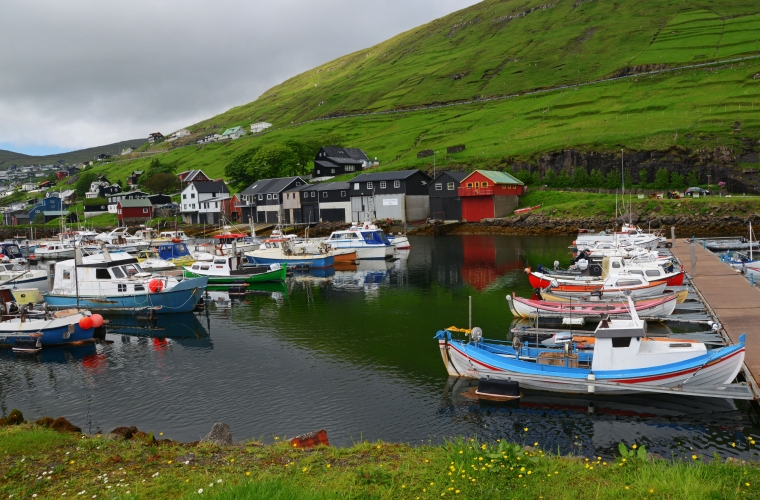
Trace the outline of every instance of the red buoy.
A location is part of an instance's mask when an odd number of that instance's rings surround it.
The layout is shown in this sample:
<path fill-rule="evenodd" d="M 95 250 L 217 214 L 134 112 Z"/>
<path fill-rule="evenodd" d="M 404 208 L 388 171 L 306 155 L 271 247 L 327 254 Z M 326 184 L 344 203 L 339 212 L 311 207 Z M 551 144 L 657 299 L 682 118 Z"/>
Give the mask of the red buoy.
<path fill-rule="evenodd" d="M 79 322 L 79 326 L 84 330 L 88 330 L 92 328 L 93 326 L 93 322 L 91 318 L 89 317 L 83 317 Z"/>
<path fill-rule="evenodd" d="M 98 328 L 103 325 L 103 321 L 104 321 L 103 317 L 99 314 L 93 314 L 90 316 L 91 322 L 92 320 L 92 325 L 94 328 Z"/>
<path fill-rule="evenodd" d="M 163 288 L 164 284 L 162 280 L 158 279 L 152 279 L 149 283 L 149 289 L 152 293 L 156 293 L 160 292 Z"/>

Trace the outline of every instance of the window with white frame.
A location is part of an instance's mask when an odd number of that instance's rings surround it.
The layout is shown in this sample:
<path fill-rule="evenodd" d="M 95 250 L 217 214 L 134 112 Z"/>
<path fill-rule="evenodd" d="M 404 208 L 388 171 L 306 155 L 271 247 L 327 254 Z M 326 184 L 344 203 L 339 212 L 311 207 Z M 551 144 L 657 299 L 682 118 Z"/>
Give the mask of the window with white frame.
<path fill-rule="evenodd" d="M 440 191 L 444 189 L 443 188 L 442 183 L 436 183 L 435 185 L 435 189 L 436 191 Z"/>
<path fill-rule="evenodd" d="M 263 195 L 261 194 L 258 195 L 258 200 L 263 200 Z"/>
<path fill-rule="evenodd" d="M 267 200 L 271 200 L 272 198 L 272 196 L 269 192 L 267 195 Z"/>
<path fill-rule="evenodd" d="M 327 191 L 323 191 L 323 198 L 327 198 L 328 196 L 328 195 Z"/>
<path fill-rule="evenodd" d="M 148 213 L 148 209 L 147 208 L 143 208 L 143 213 L 146 214 Z"/>
<path fill-rule="evenodd" d="M 453 182 L 448 182 L 447 185 L 447 190 L 452 190 L 452 192 L 455 188 L 455 183 Z"/>
<path fill-rule="evenodd" d="M 354 188 L 355 190 L 359 190 L 360 188 L 360 184 L 358 183 L 354 183 Z"/>
<path fill-rule="evenodd" d="M 305 199 L 308 198 L 308 192 L 304 192 L 303 194 L 303 198 Z"/>
<path fill-rule="evenodd" d="M 346 191 L 341 191 L 340 194 L 341 197 L 345 197 L 346 195 Z"/>
<path fill-rule="evenodd" d="M 397 180 L 395 181 L 394 182 L 394 188 L 399 188 L 400 186 L 400 182 L 401 181 Z"/>
<path fill-rule="evenodd" d="M 355 166 L 351 165 L 346 165 L 345 167 L 345 171 L 347 172 L 351 172 L 355 171 Z"/>
<path fill-rule="evenodd" d="M 373 189 L 373 183 L 371 182 L 367 182 L 367 189 Z"/>
<path fill-rule="evenodd" d="M 315 191 L 312 191 L 311 193 L 311 197 L 315 197 Z"/>
<path fill-rule="evenodd" d="M 386 183 L 385 181 L 381 181 L 380 184 L 380 189 L 385 189 L 386 187 Z"/>

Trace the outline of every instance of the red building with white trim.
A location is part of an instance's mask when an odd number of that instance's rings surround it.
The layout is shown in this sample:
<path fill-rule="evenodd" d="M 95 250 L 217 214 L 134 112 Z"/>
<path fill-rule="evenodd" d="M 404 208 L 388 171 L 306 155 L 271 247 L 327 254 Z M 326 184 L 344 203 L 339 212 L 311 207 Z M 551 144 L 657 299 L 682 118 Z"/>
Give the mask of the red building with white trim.
<path fill-rule="evenodd" d="M 507 173 L 495 171 L 476 170 L 461 181 L 457 190 L 462 202 L 462 219 L 469 222 L 475 222 L 488 218 L 499 218 L 511 214 L 517 206 L 519 196 L 525 192 L 525 187 L 523 183 Z"/>

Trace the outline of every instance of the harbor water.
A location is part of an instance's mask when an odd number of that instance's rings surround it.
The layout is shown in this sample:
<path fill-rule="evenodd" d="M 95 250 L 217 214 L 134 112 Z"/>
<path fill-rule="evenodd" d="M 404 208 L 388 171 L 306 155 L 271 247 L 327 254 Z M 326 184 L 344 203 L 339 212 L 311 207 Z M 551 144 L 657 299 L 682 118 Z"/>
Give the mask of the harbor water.
<path fill-rule="evenodd" d="M 293 276 L 284 284 L 259 285 L 242 300 L 229 298 L 225 291 L 210 291 L 205 313 L 160 316 L 153 321 L 132 316 L 111 316 L 106 339 L 87 346 L 48 349 L 31 356 L 0 349 L 0 410 L 4 415 L 13 408 L 21 409 L 27 419 L 64 416 L 88 433 L 107 432 L 118 426 L 133 426 L 182 441 L 200 440 L 216 421 L 229 423 L 235 440 L 260 439 L 266 442 L 324 428 L 333 445 L 347 445 L 360 440 L 381 440 L 417 444 L 461 436 L 534 444 L 554 451 L 606 457 L 617 453 L 618 442 L 643 444 L 663 457 L 690 457 L 694 453 L 747 459 L 754 455 L 749 439 L 760 439 L 760 424 L 749 402 L 650 394 L 626 396 L 574 395 L 525 391 L 521 400 L 508 403 L 483 402 L 471 397 L 474 382 L 447 378 L 434 335 L 438 329 L 468 324 L 468 297 L 472 296 L 472 325 L 481 327 L 486 338 L 507 339 L 512 319 L 505 296 L 513 291 L 524 297 L 533 294 L 523 268 L 571 262 L 568 237 L 450 236 L 410 238 L 413 247 L 394 262 L 373 261 Z"/>

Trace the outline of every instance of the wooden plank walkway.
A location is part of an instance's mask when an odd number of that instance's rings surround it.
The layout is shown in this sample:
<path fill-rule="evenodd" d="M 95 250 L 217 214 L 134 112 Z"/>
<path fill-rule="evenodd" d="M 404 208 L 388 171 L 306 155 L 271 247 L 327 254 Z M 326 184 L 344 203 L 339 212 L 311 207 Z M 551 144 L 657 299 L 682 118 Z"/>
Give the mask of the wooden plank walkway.
<path fill-rule="evenodd" d="M 760 383 L 760 289 L 750 285 L 747 279 L 726 264 L 720 262 L 716 255 L 705 249 L 698 243 L 694 243 L 696 263 L 693 270 L 691 266 L 690 244 L 682 240 L 673 243 L 672 251 L 692 278 L 693 284 L 713 311 L 733 343 L 737 343 L 741 334 L 746 333 L 746 346 L 745 365 L 754 381 L 756 388 Z"/>

